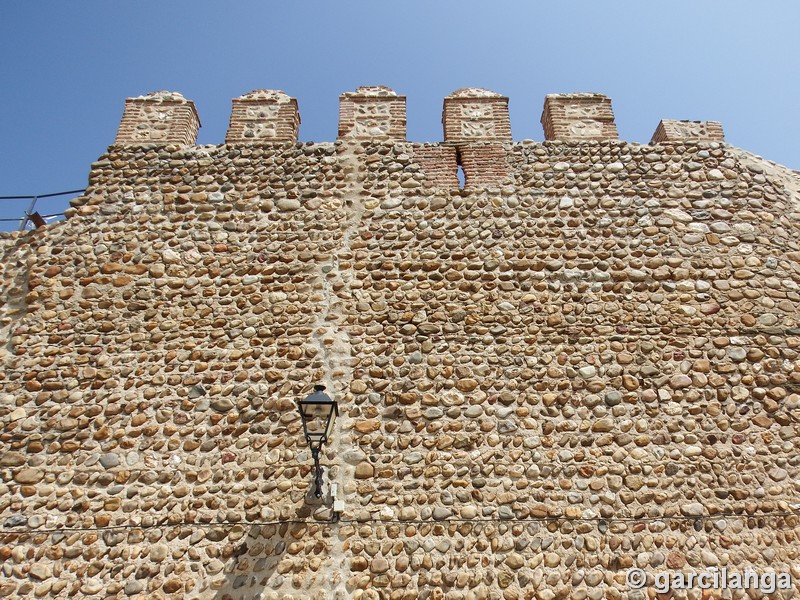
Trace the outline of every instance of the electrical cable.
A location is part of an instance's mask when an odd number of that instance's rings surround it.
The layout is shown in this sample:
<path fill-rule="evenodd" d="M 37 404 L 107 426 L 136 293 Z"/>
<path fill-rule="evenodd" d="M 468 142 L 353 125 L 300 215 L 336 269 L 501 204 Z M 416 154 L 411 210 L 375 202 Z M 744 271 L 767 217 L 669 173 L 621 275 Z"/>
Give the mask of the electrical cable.
<path fill-rule="evenodd" d="M 54 197 L 78 193 L 82 193 L 86 191 L 86 189 L 79 189 L 77 190 L 72 190 L 61 192 L 52 193 L 37 195 L 4 196 L 0 196 L 0 200 L 32 199 L 38 199 Z"/>

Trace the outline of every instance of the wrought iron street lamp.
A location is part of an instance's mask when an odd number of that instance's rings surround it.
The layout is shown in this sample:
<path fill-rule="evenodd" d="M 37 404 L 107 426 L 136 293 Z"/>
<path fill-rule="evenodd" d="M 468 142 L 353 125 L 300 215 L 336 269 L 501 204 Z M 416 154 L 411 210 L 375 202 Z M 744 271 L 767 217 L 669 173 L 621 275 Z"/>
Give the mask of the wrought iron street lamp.
<path fill-rule="evenodd" d="M 315 474 L 314 482 L 315 486 L 314 495 L 319 499 L 322 495 L 322 471 L 319 461 L 319 453 L 324 443 L 328 441 L 335 419 L 338 415 L 338 403 L 324 393 L 325 385 L 315 385 L 314 392 L 298 402 L 298 407 L 301 417 L 305 439 L 309 446 L 314 460 Z"/>

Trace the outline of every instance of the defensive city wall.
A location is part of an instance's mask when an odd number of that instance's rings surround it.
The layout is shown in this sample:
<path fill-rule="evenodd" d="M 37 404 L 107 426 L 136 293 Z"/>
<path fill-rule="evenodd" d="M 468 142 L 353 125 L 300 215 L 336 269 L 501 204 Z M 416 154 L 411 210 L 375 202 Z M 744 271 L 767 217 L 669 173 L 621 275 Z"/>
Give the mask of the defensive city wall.
<path fill-rule="evenodd" d="M 193 103 L 169 91 L 128 99 L 115 143 L 90 167 L 88 187 L 61 222 L 0 239 L 0 598 L 523 600 L 765 597 L 757 590 L 683 591 L 657 596 L 654 576 L 666 572 L 746 571 L 788 573 L 793 584 L 769 597 L 800 597 L 800 175 L 724 142 L 720 123 L 662 120 L 648 145 L 619 141 L 610 99 L 598 94 L 547 95 L 542 116 L 545 142 L 512 141 L 507 98 L 486 90 L 462 88 L 444 99 L 444 142 L 407 142 L 405 98 L 384 87 L 365 87 L 341 96 L 338 140 L 300 144 L 298 102 L 280 91 L 258 90 L 235 99 L 224 145 L 195 146 L 200 121 Z M 320 383 L 339 404 L 340 416 L 322 455 L 325 489 L 320 501 L 311 494 L 313 465 L 295 404 Z M 641 568 L 648 578 L 640 590 L 627 578 L 630 568 Z"/>
<path fill-rule="evenodd" d="M 510 161 L 506 146 L 512 142 L 507 97 L 484 89 L 464 88 L 445 98 L 442 119 L 444 134 L 444 144 L 411 144 L 416 161 L 427 182 L 446 188 L 458 187 L 457 167 L 463 167 L 467 187 L 471 187 L 500 182 L 510 177 L 514 161 Z M 195 146 L 200 123 L 194 104 L 176 93 L 159 92 L 128 100 L 116 140 L 118 146 L 157 144 Z M 257 90 L 233 100 L 231 119 L 225 142 L 226 146 L 289 143 L 297 142 L 300 119 L 297 100 L 277 90 Z M 339 140 L 343 142 L 406 142 L 406 98 L 383 86 L 360 87 L 340 97 Z M 546 141 L 580 142 L 618 140 L 610 99 L 600 94 L 562 94 L 546 96 L 542 120 Z M 725 139 L 719 122 L 662 120 L 654 134 L 650 144 L 685 142 L 721 142 Z"/>

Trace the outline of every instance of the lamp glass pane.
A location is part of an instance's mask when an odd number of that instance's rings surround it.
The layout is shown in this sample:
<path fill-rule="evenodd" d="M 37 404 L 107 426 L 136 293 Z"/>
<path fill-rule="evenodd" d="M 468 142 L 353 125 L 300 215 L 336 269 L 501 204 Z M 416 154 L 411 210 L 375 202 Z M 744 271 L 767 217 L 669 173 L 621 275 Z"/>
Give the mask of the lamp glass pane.
<path fill-rule="evenodd" d="M 322 416 L 312 415 L 306 419 L 306 429 L 309 434 L 322 434 L 326 431 L 327 421 L 327 415 Z"/>
<path fill-rule="evenodd" d="M 331 405 L 327 403 L 309 403 L 303 405 L 304 413 L 307 419 L 320 418 L 326 419 L 328 414 L 331 410 Z"/>
<path fill-rule="evenodd" d="M 325 438 L 329 438 L 333 429 L 334 423 L 336 419 L 337 414 L 337 410 L 332 410 L 330 417 L 327 423 L 327 427 L 325 433 Z"/>
<path fill-rule="evenodd" d="M 330 420 L 336 411 L 335 403 L 331 401 L 314 402 L 305 400 L 299 404 L 305 427 L 305 434 L 309 442 L 317 442 L 321 443 L 325 441 L 331 430 L 331 424 Z"/>

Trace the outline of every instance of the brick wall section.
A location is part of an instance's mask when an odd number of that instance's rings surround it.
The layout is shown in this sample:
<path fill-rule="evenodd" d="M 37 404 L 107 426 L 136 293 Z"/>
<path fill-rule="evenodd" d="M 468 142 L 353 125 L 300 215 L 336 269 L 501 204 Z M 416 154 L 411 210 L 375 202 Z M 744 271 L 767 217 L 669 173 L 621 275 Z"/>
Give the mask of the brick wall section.
<path fill-rule="evenodd" d="M 480 187 L 499 183 L 508 178 L 510 174 L 507 159 L 507 153 L 503 144 L 499 143 L 482 143 L 478 144 L 471 144 L 463 146 L 458 149 L 460 163 L 464 171 L 465 177 L 465 188 Z"/>
<path fill-rule="evenodd" d="M 649 143 L 653 145 L 663 143 L 694 141 L 709 141 L 724 142 L 724 134 L 721 122 L 710 121 L 666 120 L 661 120 Z"/>
<path fill-rule="evenodd" d="M 508 110 L 508 98 L 490 90 L 475 88 L 462 88 L 452 93 L 444 99 L 442 122 L 445 142 L 454 145 L 458 148 L 458 160 L 464 171 L 466 188 L 497 183 L 508 176 L 505 153 L 502 143 L 511 141 L 511 131 Z"/>
<path fill-rule="evenodd" d="M 546 96 L 541 122 L 544 128 L 545 140 L 581 141 L 586 140 L 613 140 L 618 139 L 618 134 L 614 119 L 610 98 L 601 94 L 587 93 L 579 94 L 562 94 Z"/>
<path fill-rule="evenodd" d="M 338 138 L 367 140 L 371 139 L 380 140 L 391 140 L 406 141 L 406 97 L 397 95 L 393 90 L 383 86 L 366 86 L 358 88 L 355 92 L 344 93 L 340 97 L 339 125 Z"/>
<path fill-rule="evenodd" d="M 196 144 L 200 121 L 193 102 L 185 99 L 180 93 L 168 92 L 157 92 L 145 96 L 126 99 L 125 109 L 114 144 L 132 145 L 141 144 L 176 144 L 188 146 Z"/>
<path fill-rule="evenodd" d="M 226 143 L 280 142 L 296 142 L 300 123 L 297 101 L 279 90 L 257 90 L 232 100 L 232 110 L 229 127 L 226 137 Z"/>
<path fill-rule="evenodd" d="M 427 181 L 436 186 L 452 189 L 457 189 L 459 185 L 457 174 L 458 165 L 456 148 L 451 146 L 427 146 L 417 148 L 414 152 L 414 157 L 421 167 L 425 175 Z"/>
<path fill-rule="evenodd" d="M 457 143 L 467 143 L 492 140 L 501 141 L 511 141 L 511 130 L 508 109 L 508 98 L 487 90 L 471 88 L 456 91 L 445 98 L 442 119 L 445 141 Z"/>

